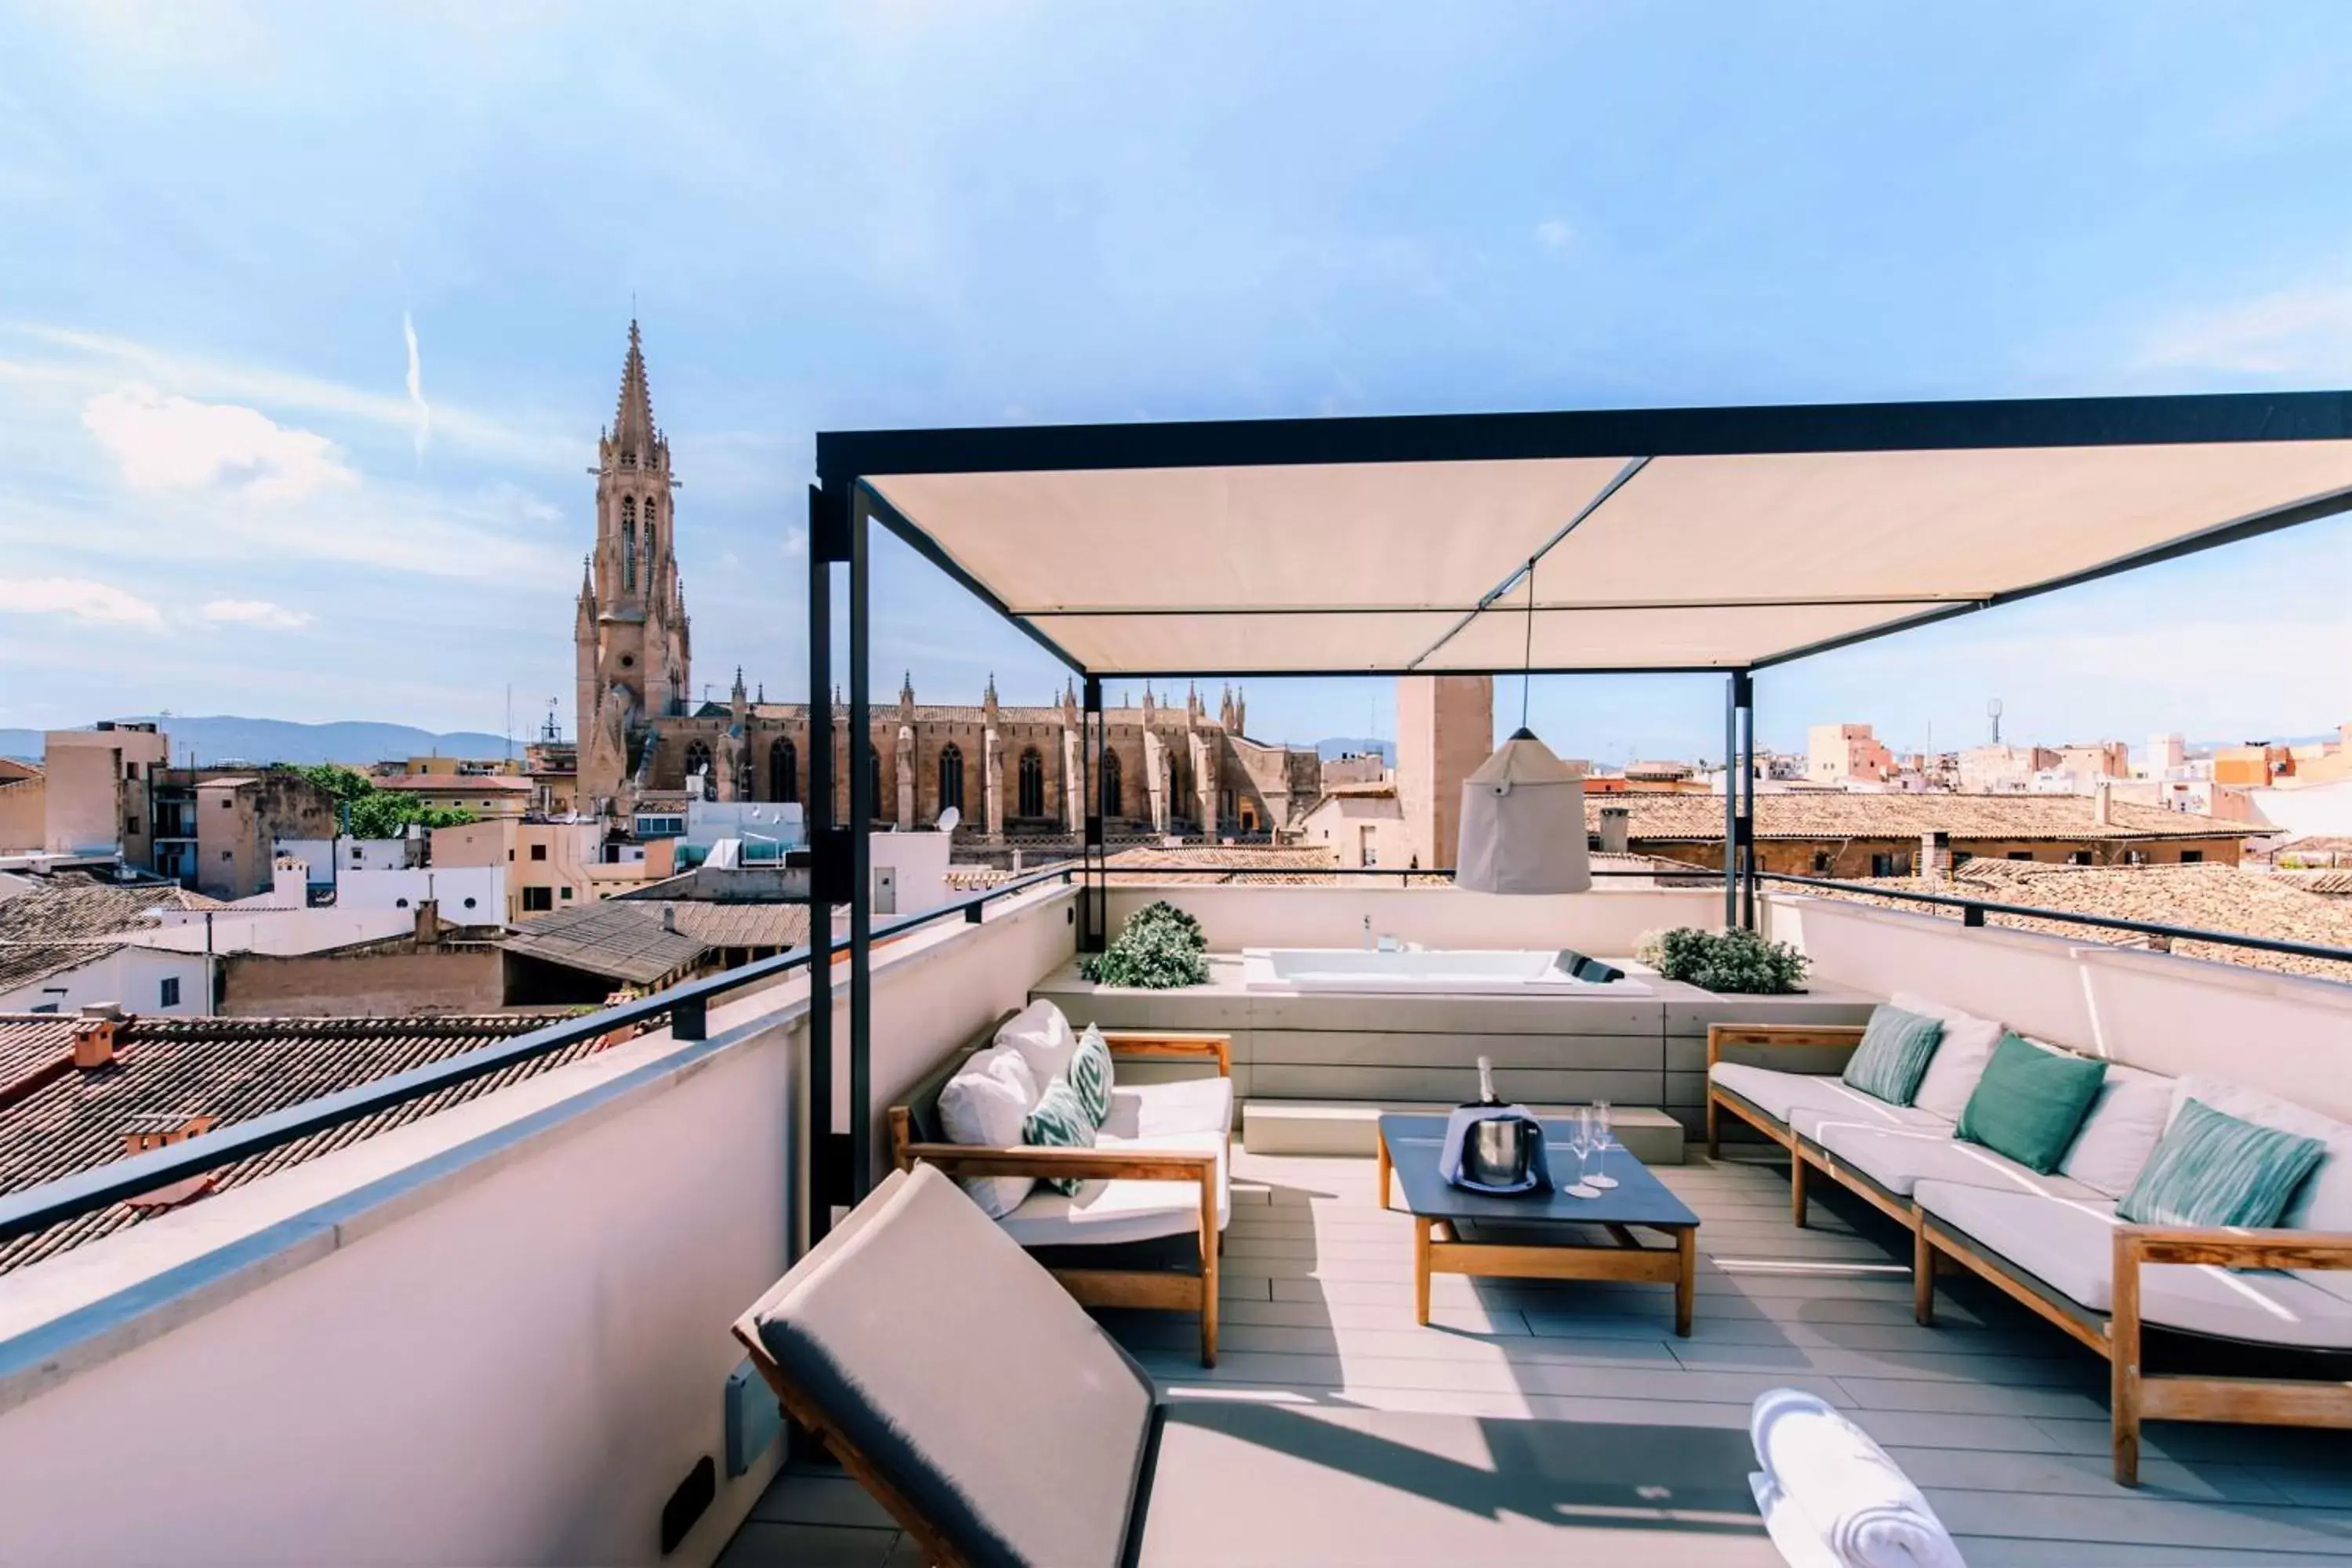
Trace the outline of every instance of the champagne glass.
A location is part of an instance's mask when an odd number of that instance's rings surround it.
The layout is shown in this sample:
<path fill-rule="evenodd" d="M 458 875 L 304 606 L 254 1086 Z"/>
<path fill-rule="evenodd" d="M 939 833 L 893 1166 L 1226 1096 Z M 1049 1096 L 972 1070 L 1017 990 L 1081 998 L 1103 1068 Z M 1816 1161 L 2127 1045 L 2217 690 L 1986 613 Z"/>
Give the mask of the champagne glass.
<path fill-rule="evenodd" d="M 1593 1125 L 1589 1108 L 1577 1108 L 1569 1116 L 1569 1147 L 1578 1160 L 1578 1180 L 1569 1190 L 1569 1195 L 1582 1199 L 1598 1198 L 1601 1190 L 1586 1183 L 1584 1175 L 1585 1167 L 1593 1148 Z"/>
<path fill-rule="evenodd" d="M 1595 1100 L 1590 1109 L 1594 1129 L 1595 1170 L 1582 1178 L 1582 1184 L 1603 1190 L 1612 1189 L 1620 1185 L 1617 1180 L 1605 1174 L 1606 1153 L 1614 1146 L 1612 1127 L 1611 1105 L 1605 1100 Z"/>

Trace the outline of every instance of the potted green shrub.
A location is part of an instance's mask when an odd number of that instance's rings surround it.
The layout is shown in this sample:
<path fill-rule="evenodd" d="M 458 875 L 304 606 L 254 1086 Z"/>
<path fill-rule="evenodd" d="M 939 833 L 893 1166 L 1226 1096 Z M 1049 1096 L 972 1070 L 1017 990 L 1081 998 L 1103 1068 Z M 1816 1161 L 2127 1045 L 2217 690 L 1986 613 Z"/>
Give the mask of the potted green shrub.
<path fill-rule="evenodd" d="M 1161 900 L 1147 906 L 1134 915 L 1103 953 L 1086 958 L 1079 965 L 1082 978 L 1106 985 L 1163 990 L 1206 983 L 1209 977 L 1205 937 L 1196 918 Z"/>
<path fill-rule="evenodd" d="M 1806 956 L 1787 943 L 1774 942 L 1745 929 L 1713 931 L 1687 927 L 1643 934 L 1636 946 L 1635 956 L 1664 978 L 1694 984 L 1714 993 L 1776 994 L 1798 992 L 1808 963 Z"/>

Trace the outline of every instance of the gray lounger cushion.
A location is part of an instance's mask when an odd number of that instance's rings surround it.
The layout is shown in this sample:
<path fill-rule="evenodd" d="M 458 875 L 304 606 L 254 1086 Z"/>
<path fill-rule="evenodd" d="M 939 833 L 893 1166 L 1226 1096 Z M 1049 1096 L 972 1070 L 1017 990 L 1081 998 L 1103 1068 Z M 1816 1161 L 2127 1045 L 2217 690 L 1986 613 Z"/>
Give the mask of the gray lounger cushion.
<path fill-rule="evenodd" d="M 1152 1423 L 1153 1391 L 1148 1378 L 1047 1273 L 943 1174 L 926 1166 L 870 1196 L 846 1236 L 837 1234 L 797 1266 L 752 1312 L 761 1340 L 784 1373 L 871 1462 L 975 1564 L 1113 1564 L 1120 1559 Z"/>

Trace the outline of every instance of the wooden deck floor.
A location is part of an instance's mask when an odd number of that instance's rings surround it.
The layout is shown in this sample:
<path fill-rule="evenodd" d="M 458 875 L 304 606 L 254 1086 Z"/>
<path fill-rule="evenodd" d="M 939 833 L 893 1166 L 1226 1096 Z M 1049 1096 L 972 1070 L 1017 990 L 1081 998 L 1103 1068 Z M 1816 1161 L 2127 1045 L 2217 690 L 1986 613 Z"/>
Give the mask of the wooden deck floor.
<path fill-rule="evenodd" d="M 2352 1438 L 2336 1433 L 2158 1424 L 2148 1428 L 2138 1490 L 2110 1482 L 2104 1363 L 1972 1279 L 1943 1283 L 1935 1329 L 1910 1321 L 1907 1250 L 1899 1233 L 1856 1200 L 1824 1192 L 1805 1231 L 1790 1226 L 1783 1167 L 1728 1161 L 1659 1172 L 1702 1217 L 1696 1322 L 1690 1340 L 1674 1337 L 1666 1287 L 1436 1279 L 1429 1328 L 1412 1322 L 1409 1219 L 1375 1203 L 1371 1161 L 1253 1157 L 1236 1149 L 1234 1209 L 1225 1252 L 1221 1365 L 1201 1369 L 1190 1319 L 1146 1312 L 1105 1315 L 1172 1398 L 1276 1400 L 1297 1405 L 1738 1430 L 1756 1394 L 1776 1385 L 1809 1388 L 1848 1412 L 1904 1465 L 1955 1534 L 1972 1566 L 2284 1563 L 2352 1556 Z M 914 1563 L 912 1550 L 839 1474 L 793 1471 L 778 1480 L 721 1560 L 722 1568 Z"/>

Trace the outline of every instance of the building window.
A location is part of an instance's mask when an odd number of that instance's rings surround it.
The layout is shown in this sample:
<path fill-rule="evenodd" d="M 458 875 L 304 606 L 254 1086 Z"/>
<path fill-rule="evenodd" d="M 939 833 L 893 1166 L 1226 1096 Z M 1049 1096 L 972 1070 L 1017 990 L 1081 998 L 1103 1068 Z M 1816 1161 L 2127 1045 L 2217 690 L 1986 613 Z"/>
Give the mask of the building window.
<path fill-rule="evenodd" d="M 942 747 L 938 759 L 938 808 L 942 813 L 950 808 L 961 812 L 964 803 L 964 783 L 963 762 L 960 748 L 951 742 Z"/>
<path fill-rule="evenodd" d="M 1375 828 L 1368 824 L 1359 827 L 1359 843 L 1360 865 L 1369 868 L 1375 867 L 1379 864 Z"/>
<path fill-rule="evenodd" d="M 689 743 L 685 752 L 684 768 L 688 787 L 692 788 L 695 775 L 699 773 L 702 776 L 702 788 L 705 799 L 715 798 L 710 751 L 707 744 L 698 740 Z"/>
<path fill-rule="evenodd" d="M 799 802 L 796 749 L 790 739 L 779 739 L 772 745 L 770 754 L 770 796 L 773 801 L 790 804 Z"/>
<path fill-rule="evenodd" d="M 2069 865 L 2086 867 L 2093 865 L 2093 856 L 2091 851 L 2084 849 L 2071 852 L 2066 858 Z"/>
<path fill-rule="evenodd" d="M 1037 818 L 1045 816 L 1045 794 L 1042 756 L 1034 747 L 1024 749 L 1018 762 L 1017 799 L 1017 815 L 1024 818 Z"/>
<path fill-rule="evenodd" d="M 1814 875 L 1826 876 L 1832 870 L 1833 858 L 1831 852 L 1823 850 L 1815 850 L 1811 858 L 1811 868 Z"/>
<path fill-rule="evenodd" d="M 634 498 L 625 498 L 622 504 L 623 561 L 623 584 L 625 591 L 634 591 L 636 585 L 636 506 Z"/>
<path fill-rule="evenodd" d="M 126 817 L 125 824 L 126 833 L 131 836 L 138 836 L 141 832 L 141 821 L 138 816 L 132 815 Z"/>
<path fill-rule="evenodd" d="M 2013 861 L 2031 861 L 2035 858 L 2031 850 L 2013 850 L 2007 853 L 2007 858 Z"/>
<path fill-rule="evenodd" d="M 562 900 L 568 901 L 572 900 L 574 894 L 574 889 L 569 885 L 565 885 L 560 889 L 560 897 Z"/>
<path fill-rule="evenodd" d="M 2180 852 L 2179 860 L 2182 864 L 2202 863 L 2204 858 L 2203 850 L 2185 849 Z"/>
<path fill-rule="evenodd" d="M 233 851 L 224 848 L 220 853 L 220 860 L 225 863 L 230 862 L 233 858 Z"/>
<path fill-rule="evenodd" d="M 1100 811 L 1105 817 L 1116 817 L 1121 814 L 1122 779 L 1119 761 L 1116 752 L 1107 750 L 1103 752 L 1101 764 Z"/>
<path fill-rule="evenodd" d="M 544 861 L 548 858 L 547 847 L 544 843 L 536 843 L 530 846 L 530 858 L 534 861 Z"/>
<path fill-rule="evenodd" d="M 1871 855 L 1870 874 L 1873 878 L 1888 878 L 1896 875 L 1895 856 L 1888 853 L 1874 853 Z"/>
<path fill-rule="evenodd" d="M 233 803 L 229 797 L 222 796 L 218 803 L 221 808 L 226 809 L 230 808 Z"/>
<path fill-rule="evenodd" d="M 162 978 L 159 990 L 159 1006 L 168 1008 L 179 1005 L 181 999 L 181 984 L 178 976 Z"/>
<path fill-rule="evenodd" d="M 521 908 L 524 912 L 544 912 L 551 910 L 553 902 L 551 889 L 545 887 L 526 887 L 521 891 Z"/>

